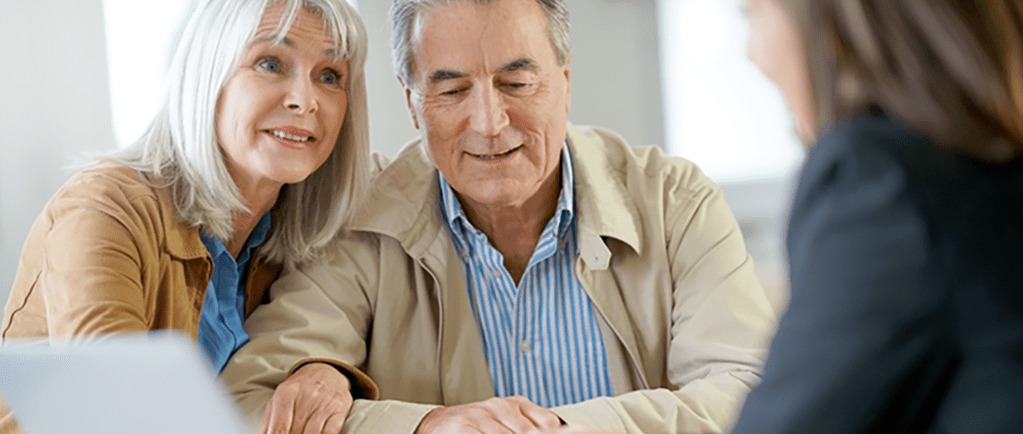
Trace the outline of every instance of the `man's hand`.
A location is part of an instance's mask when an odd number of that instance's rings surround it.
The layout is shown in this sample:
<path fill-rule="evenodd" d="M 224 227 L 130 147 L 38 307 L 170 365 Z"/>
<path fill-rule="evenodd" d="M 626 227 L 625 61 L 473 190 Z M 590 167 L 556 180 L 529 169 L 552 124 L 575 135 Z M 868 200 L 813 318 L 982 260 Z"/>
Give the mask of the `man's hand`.
<path fill-rule="evenodd" d="M 322 363 L 311 363 L 303 366 L 278 386 L 267 405 L 261 429 L 262 433 L 294 433 L 313 434 L 326 433 L 335 434 L 340 432 L 345 422 L 353 403 L 348 378 L 332 366 Z"/>
<path fill-rule="evenodd" d="M 480 402 L 434 409 L 425 416 L 416 430 L 416 434 L 464 432 L 497 433 L 501 434 L 534 433 L 558 428 L 562 423 L 554 413 L 535 404 L 523 397 L 510 397 L 508 398 L 493 398 Z"/>

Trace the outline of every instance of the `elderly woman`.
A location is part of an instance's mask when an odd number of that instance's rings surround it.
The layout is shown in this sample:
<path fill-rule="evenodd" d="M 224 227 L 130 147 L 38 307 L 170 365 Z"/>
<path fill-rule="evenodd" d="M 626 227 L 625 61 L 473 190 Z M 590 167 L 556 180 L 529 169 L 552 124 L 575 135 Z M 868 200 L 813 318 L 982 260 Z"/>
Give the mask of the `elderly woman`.
<path fill-rule="evenodd" d="M 172 63 L 167 100 L 145 135 L 133 145 L 74 175 L 51 199 L 29 232 L 0 330 L 3 339 L 28 337 L 79 338 L 103 334 L 173 329 L 192 335 L 215 368 L 220 370 L 234 351 L 248 340 L 242 322 L 263 299 L 268 286 L 284 264 L 314 260 L 330 253 L 335 235 L 344 225 L 364 185 L 368 166 L 368 132 L 363 68 L 367 36 L 360 16 L 343 0 L 209 0 L 191 15 Z M 0 420 L 0 433 L 14 430 L 9 413 Z"/>
<path fill-rule="evenodd" d="M 776 433 L 887 432 L 1018 432 L 1023 424 L 1023 41 L 1023 0 L 747 0 L 751 24 L 749 55 L 781 89 L 806 141 L 813 141 L 791 213 L 788 240 L 792 290 L 791 301 L 770 351 L 762 384 L 749 395 L 735 432 Z"/>

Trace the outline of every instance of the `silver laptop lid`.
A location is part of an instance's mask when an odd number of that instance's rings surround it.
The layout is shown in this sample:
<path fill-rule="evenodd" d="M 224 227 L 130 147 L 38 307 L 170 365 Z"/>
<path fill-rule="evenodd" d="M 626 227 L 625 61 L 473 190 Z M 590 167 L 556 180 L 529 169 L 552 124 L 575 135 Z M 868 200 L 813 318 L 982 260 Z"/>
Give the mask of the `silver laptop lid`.
<path fill-rule="evenodd" d="M 241 433 L 248 431 L 213 371 L 190 339 L 177 333 L 157 332 L 144 335 L 122 335 L 106 337 L 94 343 L 52 345 L 37 341 L 4 341 L 0 347 L 0 396 L 12 411 L 20 426 L 29 434 L 71 433 Z"/>

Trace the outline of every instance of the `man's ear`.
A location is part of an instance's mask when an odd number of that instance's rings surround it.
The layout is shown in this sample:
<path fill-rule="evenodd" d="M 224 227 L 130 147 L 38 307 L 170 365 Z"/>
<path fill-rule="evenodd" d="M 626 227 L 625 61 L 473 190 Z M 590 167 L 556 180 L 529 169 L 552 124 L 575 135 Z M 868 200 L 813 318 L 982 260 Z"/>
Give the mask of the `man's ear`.
<path fill-rule="evenodd" d="M 404 92 L 405 97 L 408 111 L 409 111 L 414 126 L 418 131 L 420 128 L 418 118 L 412 99 L 412 91 L 410 87 L 406 85 L 400 76 L 396 76 L 396 77 Z"/>
<path fill-rule="evenodd" d="M 571 77 L 571 53 L 569 53 L 566 58 L 563 67 L 563 73 L 565 77 L 566 83 L 566 105 L 565 110 L 567 114 L 570 111 L 571 103 L 571 88 L 572 84 Z"/>

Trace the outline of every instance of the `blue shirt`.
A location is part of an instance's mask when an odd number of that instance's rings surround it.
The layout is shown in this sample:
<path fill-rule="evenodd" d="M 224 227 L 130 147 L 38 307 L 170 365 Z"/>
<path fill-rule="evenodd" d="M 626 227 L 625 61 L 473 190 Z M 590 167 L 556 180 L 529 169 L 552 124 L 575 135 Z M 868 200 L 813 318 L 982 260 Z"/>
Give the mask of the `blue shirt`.
<path fill-rule="evenodd" d="M 544 408 L 570 404 L 613 393 L 604 345 L 591 301 L 574 274 L 575 253 L 578 249 L 574 213 L 574 183 L 568 146 L 562 152 L 562 189 L 555 214 L 546 226 L 517 287 L 504 265 L 503 256 L 489 242 L 486 236 L 469 222 L 455 194 L 441 174 L 440 178 L 443 213 L 457 251 L 463 262 L 475 318 L 480 329 L 487 361 L 495 386 L 495 395 L 503 397 L 521 394 Z"/>
<path fill-rule="evenodd" d="M 236 260 L 226 248 L 220 239 L 200 234 L 201 239 L 213 259 L 213 268 L 201 312 L 198 333 L 198 345 L 208 357 L 212 365 L 218 372 L 222 370 L 230 356 L 250 339 L 243 328 L 247 269 L 252 251 L 264 241 L 270 228 L 270 214 L 266 213 L 256 225 Z"/>

